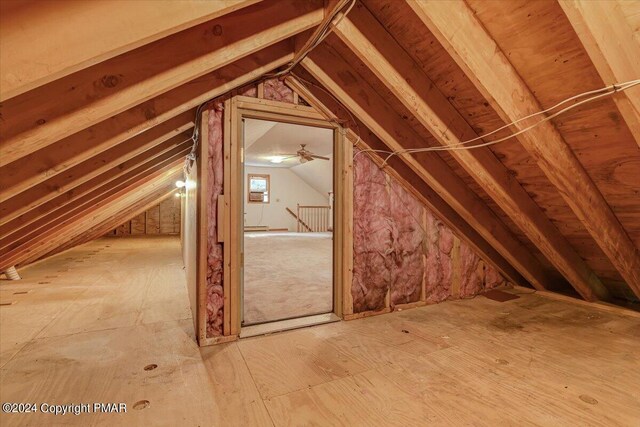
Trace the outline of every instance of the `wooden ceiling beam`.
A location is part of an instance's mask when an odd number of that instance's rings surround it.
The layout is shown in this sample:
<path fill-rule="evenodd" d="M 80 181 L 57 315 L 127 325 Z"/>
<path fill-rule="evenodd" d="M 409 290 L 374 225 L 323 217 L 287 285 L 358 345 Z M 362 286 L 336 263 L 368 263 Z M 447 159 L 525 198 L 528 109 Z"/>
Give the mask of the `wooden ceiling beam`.
<path fill-rule="evenodd" d="M 400 156 L 420 178 L 424 181 L 469 224 L 506 259 L 537 289 L 544 289 L 549 283 L 549 278 L 538 261 L 511 232 L 506 226 L 442 159 L 436 153 L 423 153 L 416 156 Z M 302 63 L 303 67 L 344 105 L 393 151 L 423 146 L 423 139 L 409 127 L 398 113 L 390 108 L 386 101 L 360 78 L 350 65 L 336 53 L 323 44 L 315 49 Z"/>
<path fill-rule="evenodd" d="M 126 188 L 142 186 L 159 175 L 184 163 L 184 156 L 188 154 L 186 150 L 173 156 L 142 171 L 133 171 L 112 182 L 96 188 L 87 194 L 71 202 L 53 208 L 45 214 L 29 222 L 28 227 L 24 226 L 13 231 L 0 239 L 0 251 L 8 251 L 39 234 L 56 225 L 66 221 L 82 212 L 101 200 L 115 194 L 119 193 Z"/>
<path fill-rule="evenodd" d="M 96 182 L 95 179 L 111 179 L 156 157 L 173 150 L 181 151 L 182 147 L 192 145 L 190 132 L 183 133 L 173 136 L 155 145 L 143 152 L 121 163 L 114 165 L 106 171 L 90 179 L 84 179 L 81 173 L 72 175 L 69 171 L 61 176 L 55 176 L 41 184 L 11 198 L 0 205 L 0 225 L 3 225 L 25 213 L 41 205 L 63 193 L 75 194 L 72 190 L 88 182 Z M 68 184 L 65 179 L 67 174 L 74 176 Z M 85 167 L 81 164 L 76 168 L 84 171 Z M 97 181 L 101 184 L 105 182 Z"/>
<path fill-rule="evenodd" d="M 323 2 L 319 0 L 283 3 L 273 0 L 266 0 L 260 3 L 175 34 L 80 71 L 5 101 L 0 106 L 3 119 L 0 123 L 0 130 L 2 134 L 0 167 L 9 163 L 175 88 L 273 44 L 289 38 L 318 24 L 323 17 Z"/>
<path fill-rule="evenodd" d="M 22 236 L 38 223 L 44 217 L 54 218 L 70 209 L 72 209 L 88 199 L 94 202 L 99 200 L 99 195 L 108 193 L 111 188 L 120 188 L 124 185 L 159 169 L 179 159 L 183 160 L 190 150 L 190 146 L 183 146 L 163 154 L 137 167 L 121 173 L 117 170 L 107 176 L 98 177 L 68 192 L 64 193 L 52 200 L 16 218 L 7 224 L 0 226 L 0 235 L 5 236 L 0 241 L 4 247 L 13 240 L 9 236 Z"/>
<path fill-rule="evenodd" d="M 464 1 L 452 1 L 445 4 L 434 2 L 408 2 L 422 21 L 437 38 L 503 120 L 508 123 L 542 110 L 538 101 L 513 66 Z M 518 140 L 535 161 L 603 251 L 635 294 L 640 298 L 640 252 L 628 235 L 609 205 L 577 157 L 551 122 L 546 122 L 518 136 Z"/>
<path fill-rule="evenodd" d="M 293 57 L 291 40 L 285 40 L 232 63 L 187 83 L 112 117 L 8 164 L 0 169 L 0 176 L 2 193 L 16 194 L 97 155 L 114 146 L 130 140 L 155 126 L 196 107 L 206 101 L 250 82 L 265 73 L 288 63 Z"/>
<path fill-rule="evenodd" d="M 140 0 L 123 2 L 60 0 L 45 2 L 34 0 L 24 0 L 20 2 L 0 1 L 0 62 L 3 66 L 0 70 L 0 102 L 80 70 L 175 33 L 250 5 L 259 0 L 227 0 L 205 1 L 195 0 L 163 1 L 160 8 L 156 0 Z"/>
<path fill-rule="evenodd" d="M 392 176 L 433 212 L 459 236 L 478 252 L 485 261 L 492 265 L 499 271 L 512 283 L 527 283 L 519 272 L 424 181 L 401 159 L 397 157 L 390 158 L 385 172 Z M 288 76 L 285 82 L 306 101 L 320 112 L 329 120 L 337 122 L 349 127 L 345 127 L 347 140 L 360 150 L 388 150 L 387 146 L 362 122 L 357 118 L 350 115 L 319 83 L 315 82 L 310 86 L 294 77 Z M 372 160 L 380 167 L 386 155 L 371 151 L 366 154 L 371 156 Z M 304 69 L 296 68 L 296 75 L 302 75 L 306 82 L 315 80 Z M 355 132 L 352 127 L 360 132 Z M 348 123 L 342 122 L 348 119 Z"/>
<path fill-rule="evenodd" d="M 335 30 L 336 34 L 416 118 L 420 124 L 432 134 L 437 142 L 443 146 L 456 146 L 462 141 L 478 137 L 473 129 L 413 60 L 365 7 L 359 4 L 352 11 L 346 19 L 342 20 Z M 608 295 L 605 287 L 520 184 L 488 148 L 479 148 L 471 150 L 452 150 L 448 152 L 487 193 L 529 238 L 545 256 L 586 300 L 606 299 Z"/>
<path fill-rule="evenodd" d="M 45 182 L 49 188 L 55 188 L 62 193 L 67 188 L 71 188 L 83 183 L 105 171 L 142 153 L 183 132 L 188 131 L 193 128 L 195 120 L 195 110 L 190 110 L 174 117 L 165 122 L 154 127 L 127 140 L 125 144 L 118 144 L 105 151 L 87 159 L 71 168 L 48 178 Z M 32 170 L 32 166 L 26 163 L 19 167 L 24 162 L 18 161 L 7 166 L 0 177 L 0 203 L 40 183 L 32 176 L 28 176 Z"/>
<path fill-rule="evenodd" d="M 634 37 L 634 32 L 624 15 L 620 9 L 621 5 L 616 1 L 562 0 L 558 2 L 575 31 L 596 69 L 606 85 L 640 79 L 640 40 Z M 640 87 L 636 87 L 613 97 L 636 142 L 640 147 Z"/>
<path fill-rule="evenodd" d="M 170 182 L 180 170 L 162 175 L 146 185 L 133 189 L 126 190 L 122 193 L 100 201 L 73 220 L 50 229 L 15 249 L 3 254 L 0 263 L 0 268 L 4 269 L 8 266 L 24 264 L 39 258 L 43 255 L 50 252 L 60 245 L 95 225 L 107 220 L 120 210 L 134 202 L 155 192 L 160 188 L 168 188 Z"/>

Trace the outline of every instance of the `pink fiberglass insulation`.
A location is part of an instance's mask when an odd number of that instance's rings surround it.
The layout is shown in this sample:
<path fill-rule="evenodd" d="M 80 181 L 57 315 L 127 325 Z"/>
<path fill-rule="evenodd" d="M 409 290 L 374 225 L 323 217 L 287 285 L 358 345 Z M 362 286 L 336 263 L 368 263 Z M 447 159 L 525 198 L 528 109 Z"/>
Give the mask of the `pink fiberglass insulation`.
<path fill-rule="evenodd" d="M 256 85 L 249 85 L 251 86 L 247 86 L 240 89 L 238 94 L 242 96 L 244 96 L 256 98 L 257 96 L 257 89 Z"/>
<path fill-rule="evenodd" d="M 459 259 L 458 267 L 460 270 L 460 297 L 464 298 L 476 295 L 482 291 L 484 287 L 484 264 L 470 246 L 464 242 L 460 242 Z"/>
<path fill-rule="evenodd" d="M 386 175 L 373 162 L 368 156 L 360 154 L 354 157 L 354 203 L 353 207 L 354 217 L 354 252 L 352 291 L 354 313 L 385 308 L 385 299 L 391 283 L 392 255 L 392 219 L 390 215 L 390 198 L 387 189 Z"/>
<path fill-rule="evenodd" d="M 423 233 L 421 225 L 423 214 L 423 206 L 396 181 L 392 180 L 389 185 L 390 205 L 389 212 L 392 226 L 393 252 L 391 275 L 391 305 L 420 301 L 424 271 L 423 258 Z"/>
<path fill-rule="evenodd" d="M 452 265 L 451 254 L 453 247 L 453 234 L 450 229 L 446 226 L 427 209 L 425 214 L 426 220 L 425 227 L 426 235 L 424 241 L 425 265 L 425 298 L 427 302 L 440 302 L 445 300 L 451 296 Z"/>
<path fill-rule="evenodd" d="M 208 125 L 209 134 L 208 141 L 208 152 L 207 177 L 208 193 L 207 204 L 209 213 L 207 242 L 208 252 L 207 261 L 208 265 L 207 276 L 207 337 L 222 335 L 224 297 L 223 292 L 223 252 L 222 245 L 217 242 L 217 198 L 223 191 L 223 112 L 222 103 L 217 103 L 210 109 Z"/>
<path fill-rule="evenodd" d="M 291 89 L 284 84 L 284 82 L 277 78 L 273 78 L 264 81 L 264 99 L 288 103 L 293 103 L 294 98 L 292 89 Z"/>
<path fill-rule="evenodd" d="M 425 292 L 423 297 L 426 302 L 435 303 L 451 298 L 454 272 L 459 290 L 454 297 L 465 298 L 506 283 L 497 271 L 484 263 L 472 248 L 462 241 L 454 261 L 454 235 L 451 229 L 436 217 L 398 182 L 381 170 L 367 155 L 359 154 L 354 157 L 354 257 L 353 280 L 351 289 L 354 313 L 385 308 L 387 291 L 390 296 L 390 306 L 419 301 L 424 283 Z"/>
<path fill-rule="evenodd" d="M 506 280 L 502 276 L 495 268 L 487 264 L 485 267 L 485 276 L 484 280 L 485 284 L 484 288 L 488 290 L 488 289 L 492 289 L 505 284 Z"/>

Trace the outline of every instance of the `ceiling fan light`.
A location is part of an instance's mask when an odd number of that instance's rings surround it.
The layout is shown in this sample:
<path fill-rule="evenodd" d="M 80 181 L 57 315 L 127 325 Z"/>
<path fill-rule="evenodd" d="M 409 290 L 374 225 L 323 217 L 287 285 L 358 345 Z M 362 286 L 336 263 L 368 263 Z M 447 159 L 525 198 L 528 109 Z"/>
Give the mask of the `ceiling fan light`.
<path fill-rule="evenodd" d="M 282 163 L 282 162 L 284 159 L 284 157 L 282 156 L 272 156 L 270 160 L 271 163 L 278 164 Z"/>

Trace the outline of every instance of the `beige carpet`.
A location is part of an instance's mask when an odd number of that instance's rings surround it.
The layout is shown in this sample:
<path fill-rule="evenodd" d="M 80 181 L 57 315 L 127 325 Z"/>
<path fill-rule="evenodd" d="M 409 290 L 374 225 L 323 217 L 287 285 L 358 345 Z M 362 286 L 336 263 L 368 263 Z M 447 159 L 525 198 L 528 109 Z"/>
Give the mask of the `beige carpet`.
<path fill-rule="evenodd" d="M 245 255 L 244 270 L 244 324 L 260 323 L 314 314 L 330 312 L 333 304 L 332 265 L 332 235 L 328 233 L 245 233 L 244 250 Z"/>

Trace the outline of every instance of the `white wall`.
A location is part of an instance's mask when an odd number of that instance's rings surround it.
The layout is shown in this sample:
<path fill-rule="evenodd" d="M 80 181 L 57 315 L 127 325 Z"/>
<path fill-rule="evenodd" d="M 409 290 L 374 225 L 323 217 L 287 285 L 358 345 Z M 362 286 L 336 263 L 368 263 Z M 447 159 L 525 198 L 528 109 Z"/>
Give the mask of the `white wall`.
<path fill-rule="evenodd" d="M 285 206 L 295 212 L 297 204 L 306 205 L 329 205 L 328 195 L 324 195 L 314 189 L 288 168 L 277 168 L 246 166 L 244 180 L 245 226 L 252 226 L 262 225 L 272 228 L 286 228 L 292 231 L 296 231 L 296 220 L 286 212 Z M 247 203 L 248 192 L 247 185 L 247 174 L 270 174 L 270 203 L 265 204 L 259 203 Z"/>
<path fill-rule="evenodd" d="M 197 185 L 189 185 L 185 190 L 185 197 L 182 197 L 181 212 L 181 234 L 182 252 L 187 282 L 187 287 L 194 324 L 195 331 L 198 331 L 197 320 L 197 252 L 197 192 L 198 190 Z M 195 183 L 197 182 L 197 169 L 199 166 L 195 160 L 189 174 L 188 173 L 183 180 Z"/>
<path fill-rule="evenodd" d="M 333 191 L 333 160 L 332 155 L 329 155 L 330 160 L 329 161 L 317 159 L 317 160 L 299 164 L 290 168 L 290 170 L 301 178 L 318 192 L 328 197 L 329 192 Z"/>

